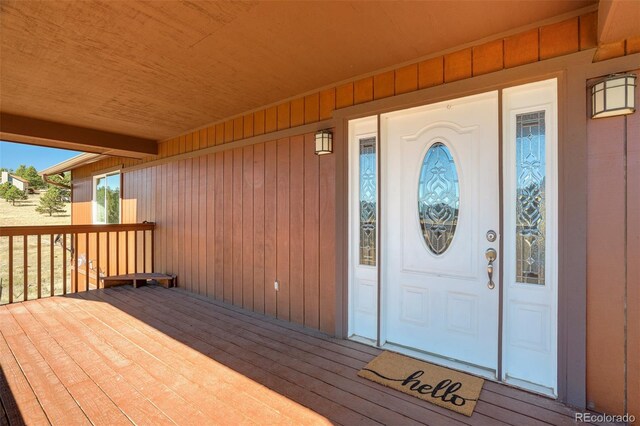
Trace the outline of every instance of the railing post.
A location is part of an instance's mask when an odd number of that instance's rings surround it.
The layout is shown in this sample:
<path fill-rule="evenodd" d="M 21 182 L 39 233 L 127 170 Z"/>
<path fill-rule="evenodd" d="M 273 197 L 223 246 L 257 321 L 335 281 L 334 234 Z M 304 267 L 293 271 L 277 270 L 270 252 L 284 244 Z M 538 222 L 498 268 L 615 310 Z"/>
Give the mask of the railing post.
<path fill-rule="evenodd" d="M 119 232 L 116 232 L 116 275 L 120 275 L 120 236 L 121 232 L 117 231 Z"/>
<path fill-rule="evenodd" d="M 142 272 L 145 273 L 147 272 L 146 267 L 146 260 L 147 256 L 146 247 L 146 232 L 144 229 L 142 232 L 143 243 L 142 247 L 143 259 L 143 267 Z"/>
<path fill-rule="evenodd" d="M 111 233 L 107 231 L 106 236 L 106 276 L 109 276 L 110 272 L 110 265 L 111 267 L 110 260 L 110 243 Z"/>
<path fill-rule="evenodd" d="M 55 291 L 54 282 L 54 262 L 55 258 L 54 257 L 54 235 L 50 233 L 50 296 L 54 296 Z"/>
<path fill-rule="evenodd" d="M 13 294 L 14 290 L 13 285 L 13 271 L 14 255 L 14 251 L 13 236 L 9 236 L 8 244 L 9 244 L 8 264 L 9 274 L 8 278 L 9 290 L 9 303 L 13 303 Z"/>
<path fill-rule="evenodd" d="M 41 297 L 41 268 L 42 264 L 41 257 L 41 236 L 39 233 L 37 236 L 37 298 L 40 299 Z"/>
<path fill-rule="evenodd" d="M 63 259 L 63 281 L 62 288 L 63 294 L 64 296 L 67 292 L 67 259 L 66 252 L 67 252 L 66 248 L 67 234 L 63 232 L 63 255 L 62 253 Z"/>
<path fill-rule="evenodd" d="M 125 274 L 129 273 L 129 230 L 125 231 Z"/>
<path fill-rule="evenodd" d="M 78 233 L 74 233 L 72 236 L 74 243 L 74 270 L 72 286 L 72 293 L 76 293 L 78 290 L 78 280 L 79 256 Z"/>
<path fill-rule="evenodd" d="M 133 273 L 137 273 L 138 271 L 138 257 L 137 240 L 138 234 L 137 230 L 134 230 L 134 243 L 133 247 L 134 251 L 134 268 Z"/>
<path fill-rule="evenodd" d="M 85 291 L 89 291 L 90 277 L 90 248 L 89 233 L 85 233 L 85 271 L 86 275 L 85 280 Z"/>
<path fill-rule="evenodd" d="M 100 232 L 97 232 L 96 235 L 96 289 L 100 289 Z"/>
<path fill-rule="evenodd" d="M 24 266 L 23 275 L 23 285 L 24 291 L 23 300 L 26 301 L 28 300 L 28 235 L 23 235 L 23 268 Z"/>

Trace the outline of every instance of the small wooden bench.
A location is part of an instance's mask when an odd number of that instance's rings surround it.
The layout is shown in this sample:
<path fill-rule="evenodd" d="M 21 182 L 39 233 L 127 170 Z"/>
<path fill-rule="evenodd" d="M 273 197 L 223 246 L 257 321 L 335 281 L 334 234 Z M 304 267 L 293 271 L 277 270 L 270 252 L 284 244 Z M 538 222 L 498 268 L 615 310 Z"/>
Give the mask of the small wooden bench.
<path fill-rule="evenodd" d="M 118 285 L 132 284 L 134 288 L 147 283 L 150 280 L 155 280 L 161 285 L 166 288 L 174 287 L 176 279 L 176 275 L 163 274 L 157 273 L 136 273 L 132 274 L 128 274 L 100 277 L 103 282 L 103 287 L 107 288 Z"/>

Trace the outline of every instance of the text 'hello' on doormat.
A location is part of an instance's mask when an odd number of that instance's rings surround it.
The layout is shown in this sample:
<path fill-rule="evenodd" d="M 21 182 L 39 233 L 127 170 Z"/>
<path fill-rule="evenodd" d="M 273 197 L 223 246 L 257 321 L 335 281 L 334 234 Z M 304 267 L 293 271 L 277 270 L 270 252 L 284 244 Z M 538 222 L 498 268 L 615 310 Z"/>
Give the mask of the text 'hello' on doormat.
<path fill-rule="evenodd" d="M 385 351 L 366 365 L 358 374 L 362 377 L 467 416 L 471 416 L 474 410 L 484 383 L 484 379 L 435 365 L 409 357 Z"/>

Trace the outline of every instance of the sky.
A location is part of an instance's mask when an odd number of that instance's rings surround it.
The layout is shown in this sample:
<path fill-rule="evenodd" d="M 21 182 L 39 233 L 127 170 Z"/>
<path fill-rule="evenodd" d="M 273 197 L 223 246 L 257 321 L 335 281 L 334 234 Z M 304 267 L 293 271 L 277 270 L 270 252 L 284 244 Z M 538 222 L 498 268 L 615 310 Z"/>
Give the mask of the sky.
<path fill-rule="evenodd" d="M 0 167 L 2 167 L 15 170 L 20 164 L 24 164 L 28 166 L 33 165 L 38 172 L 44 169 L 80 154 L 80 152 L 68 150 L 58 149 L 25 144 L 22 144 L 0 141 Z"/>

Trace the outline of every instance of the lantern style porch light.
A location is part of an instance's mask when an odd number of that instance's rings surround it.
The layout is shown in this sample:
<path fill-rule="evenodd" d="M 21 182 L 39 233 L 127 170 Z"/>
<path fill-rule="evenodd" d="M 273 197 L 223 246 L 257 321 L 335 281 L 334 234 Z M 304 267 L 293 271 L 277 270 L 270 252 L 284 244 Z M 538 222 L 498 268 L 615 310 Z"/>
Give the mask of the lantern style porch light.
<path fill-rule="evenodd" d="M 321 130 L 315 133 L 315 154 L 320 155 L 328 154 L 332 153 L 332 132 L 329 130 Z"/>
<path fill-rule="evenodd" d="M 592 104 L 591 117 L 595 119 L 614 116 L 632 114 L 635 110 L 635 99 L 636 75 L 632 74 L 612 74 L 594 84 L 591 88 L 591 98 Z"/>

